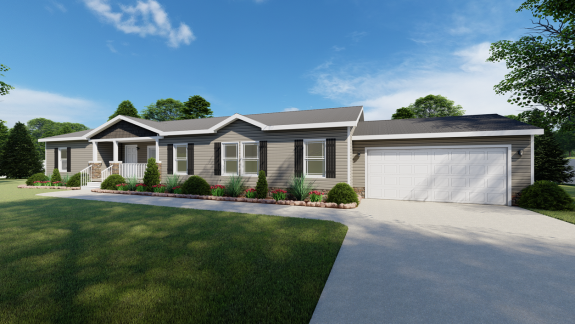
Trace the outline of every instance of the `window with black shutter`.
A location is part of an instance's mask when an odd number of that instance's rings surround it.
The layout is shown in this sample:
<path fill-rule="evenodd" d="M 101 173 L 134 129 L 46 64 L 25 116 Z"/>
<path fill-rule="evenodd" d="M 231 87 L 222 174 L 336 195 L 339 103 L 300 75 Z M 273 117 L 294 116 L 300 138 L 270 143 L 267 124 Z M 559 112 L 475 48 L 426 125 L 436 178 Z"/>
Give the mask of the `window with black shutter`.
<path fill-rule="evenodd" d="M 56 148 L 54 150 L 54 169 L 60 168 L 59 167 L 59 150 L 60 149 Z"/>
<path fill-rule="evenodd" d="M 167 147 L 167 160 L 168 158 L 167 165 L 167 174 L 173 175 L 173 144 L 168 144 Z"/>
<path fill-rule="evenodd" d="M 259 159 L 260 157 L 259 164 L 259 169 L 264 171 L 267 177 L 267 141 L 260 141 L 259 144 Z"/>
<path fill-rule="evenodd" d="M 71 170 L 71 147 L 67 147 L 67 172 L 71 172 L 72 168 Z"/>
<path fill-rule="evenodd" d="M 188 159 L 187 161 L 188 165 L 187 172 L 188 170 L 188 175 L 194 175 L 194 143 L 188 143 L 187 149 L 188 151 Z"/>
<path fill-rule="evenodd" d="M 326 139 L 326 178 L 336 178 L 336 140 L 334 139 Z"/>
<path fill-rule="evenodd" d="M 215 142 L 214 145 L 214 175 L 221 175 L 221 142 Z"/>
<path fill-rule="evenodd" d="M 303 174 L 303 140 L 295 140 L 294 143 L 294 173 L 296 177 L 301 177 Z"/>

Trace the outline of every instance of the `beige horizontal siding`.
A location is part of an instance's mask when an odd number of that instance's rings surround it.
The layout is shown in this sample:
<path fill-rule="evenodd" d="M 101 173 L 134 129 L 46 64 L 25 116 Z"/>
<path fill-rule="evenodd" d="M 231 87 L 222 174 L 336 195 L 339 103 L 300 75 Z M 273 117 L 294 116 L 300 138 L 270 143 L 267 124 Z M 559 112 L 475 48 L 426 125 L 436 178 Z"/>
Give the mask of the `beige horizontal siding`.
<path fill-rule="evenodd" d="M 65 147 L 71 147 L 70 159 L 71 157 L 71 170 L 69 170 L 70 175 L 74 174 L 82 170 L 88 166 L 88 162 L 92 160 L 92 144 L 87 141 L 69 141 L 65 142 L 46 142 L 46 173 L 52 173 L 54 169 L 54 148 Z"/>
<path fill-rule="evenodd" d="M 236 121 L 221 129 L 215 134 L 188 136 L 171 136 L 160 140 L 160 159 L 162 163 L 162 180 L 167 176 L 167 144 L 188 143 L 194 143 L 194 173 L 202 177 L 211 184 L 224 184 L 230 177 L 214 175 L 214 142 L 268 141 L 267 179 L 269 187 L 286 187 L 294 172 L 294 139 L 317 139 L 336 138 L 336 178 L 328 179 L 311 179 L 317 189 L 329 189 L 339 182 L 347 182 L 347 146 L 346 142 L 347 128 L 312 129 L 281 131 L 272 131 L 264 132 L 259 128 L 243 121 Z M 254 187 L 257 181 L 257 176 L 246 177 L 246 185 Z"/>
<path fill-rule="evenodd" d="M 530 135 L 522 136 L 473 137 L 461 138 L 440 138 L 418 139 L 383 140 L 361 141 L 353 141 L 353 153 L 361 152 L 361 155 L 353 154 L 352 165 L 354 176 L 353 183 L 355 187 L 365 187 L 365 147 L 391 147 L 414 146 L 433 146 L 466 145 L 494 145 L 501 144 L 512 145 L 512 164 L 511 168 L 512 174 L 512 196 L 531 184 L 531 156 L 532 152 Z M 520 149 L 524 150 L 524 154 L 520 157 L 517 152 Z"/>

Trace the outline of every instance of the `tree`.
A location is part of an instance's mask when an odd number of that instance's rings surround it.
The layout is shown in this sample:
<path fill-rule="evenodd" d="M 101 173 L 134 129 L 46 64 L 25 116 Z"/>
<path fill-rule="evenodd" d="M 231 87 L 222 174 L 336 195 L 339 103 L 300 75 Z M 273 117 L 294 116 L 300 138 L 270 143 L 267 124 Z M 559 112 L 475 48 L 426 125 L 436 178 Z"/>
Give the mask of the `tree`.
<path fill-rule="evenodd" d="M 537 21 L 533 22 L 534 27 L 528 28 L 534 33 L 522 37 L 516 41 L 502 40 L 492 44 L 490 50 L 491 54 L 487 61 L 494 62 L 505 61 L 507 67 L 510 71 L 499 84 L 495 85 L 494 89 L 497 94 L 511 93 L 511 97 L 508 102 L 520 106 L 543 111 L 552 118 L 562 119 L 575 117 L 575 39 L 575 3 L 571 0 L 527 0 L 516 11 L 530 10 Z"/>
<path fill-rule="evenodd" d="M 558 183 L 570 182 L 575 174 L 572 167 L 568 165 L 568 160 L 564 158 L 564 154 L 552 133 L 547 132 L 543 135 L 535 136 L 535 155 L 534 160 L 535 180 L 549 180 Z"/>
<path fill-rule="evenodd" d="M 121 102 L 116 111 L 109 117 L 108 121 L 114 118 L 119 115 L 123 115 L 126 116 L 139 118 L 138 112 L 137 110 L 129 100 L 124 100 L 126 101 Z"/>
<path fill-rule="evenodd" d="M 395 114 L 392 115 L 392 119 L 408 119 L 415 118 L 415 115 L 411 109 L 404 107 L 397 109 Z"/>
<path fill-rule="evenodd" d="M 145 173 L 144 172 L 143 182 L 146 186 L 146 190 L 149 191 L 153 191 L 153 190 L 152 186 L 160 184 L 160 175 L 158 167 L 155 158 L 149 158 L 147 162 L 147 165 Z"/>
<path fill-rule="evenodd" d="M 79 123 L 61 122 L 57 122 L 44 118 L 36 118 L 28 121 L 26 125 L 29 133 L 32 137 L 40 158 L 44 160 L 45 154 L 45 143 L 38 143 L 38 139 L 75 132 L 81 131 L 90 129 L 86 126 Z"/>
<path fill-rule="evenodd" d="M 268 185 L 266 177 L 266 174 L 264 170 L 260 170 L 258 174 L 258 178 L 256 186 L 257 198 L 262 199 L 263 199 L 267 198 L 268 194 Z"/>
<path fill-rule="evenodd" d="M 9 91 L 13 89 L 14 89 L 14 87 L 2 81 L 0 81 L 0 95 L 5 95 L 9 94 Z M 9 70 L 10 68 L 2 64 L 0 64 L 0 72 L 5 72 Z M 2 74 L 0 74 L 1 77 L 5 76 Z"/>
<path fill-rule="evenodd" d="M 170 98 L 166 99 L 160 99 L 146 107 L 146 109 L 142 111 L 142 118 L 150 120 L 159 121 L 168 121 L 173 120 L 184 119 L 183 109 L 185 108 L 184 104 L 181 101 Z"/>
<path fill-rule="evenodd" d="M 452 116 L 461 116 L 465 114 L 465 112 L 460 105 L 454 105 L 454 101 L 452 101 L 440 95 L 431 95 L 431 94 L 424 97 L 419 98 L 412 104 L 410 104 L 407 108 L 411 110 L 414 114 L 416 118 L 443 117 Z"/>
<path fill-rule="evenodd" d="M 196 119 L 213 117 L 213 111 L 209 108 L 211 104 L 202 97 L 198 95 L 193 96 L 189 97 L 188 101 L 184 102 L 184 106 L 185 106 L 182 110 L 182 116 L 178 119 Z"/>
<path fill-rule="evenodd" d="M 9 178 L 27 178 L 36 173 L 42 172 L 43 167 L 41 159 L 39 158 L 31 137 L 23 123 L 17 122 L 11 131 L 0 153 L 0 173 L 4 174 Z"/>
<path fill-rule="evenodd" d="M 5 125 L 6 123 L 6 121 L 0 120 L 0 163 L 2 159 L 2 151 L 4 144 L 7 140 L 9 133 L 9 128 Z M 5 176 L 5 175 L 0 168 L 0 176 Z"/>

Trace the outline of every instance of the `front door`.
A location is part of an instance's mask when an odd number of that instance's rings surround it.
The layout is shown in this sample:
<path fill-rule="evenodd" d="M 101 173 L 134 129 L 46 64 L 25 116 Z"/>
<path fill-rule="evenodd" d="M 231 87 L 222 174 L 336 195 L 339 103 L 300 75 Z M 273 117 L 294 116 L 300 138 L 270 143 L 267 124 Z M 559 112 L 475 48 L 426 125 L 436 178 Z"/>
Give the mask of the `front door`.
<path fill-rule="evenodd" d="M 124 163 L 137 163 L 137 145 L 126 145 L 125 148 L 125 159 Z"/>

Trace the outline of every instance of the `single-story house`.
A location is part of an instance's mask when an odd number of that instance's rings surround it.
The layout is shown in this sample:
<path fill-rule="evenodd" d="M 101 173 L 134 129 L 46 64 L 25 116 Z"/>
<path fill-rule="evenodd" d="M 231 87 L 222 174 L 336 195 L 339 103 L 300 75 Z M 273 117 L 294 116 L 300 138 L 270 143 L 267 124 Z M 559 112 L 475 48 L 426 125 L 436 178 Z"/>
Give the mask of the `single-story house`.
<path fill-rule="evenodd" d="M 486 204 L 511 205 L 516 194 L 534 181 L 534 135 L 543 134 L 542 129 L 495 114 L 415 119 L 364 121 L 363 106 L 350 107 L 245 115 L 236 114 L 226 117 L 159 122 L 124 116 L 118 116 L 95 129 L 40 139 L 46 146 L 47 174 L 57 167 L 62 172 L 82 172 L 94 181 L 101 181 L 110 174 L 134 175 L 142 179 L 148 157 L 154 157 L 160 167 L 162 180 L 171 174 L 184 176 L 199 175 L 212 185 L 225 183 L 233 174 L 245 177 L 247 186 L 255 186 L 259 169 L 266 171 L 269 188 L 286 188 L 291 177 L 303 174 L 320 190 L 328 190 L 341 181 L 348 183 L 363 197 L 377 199 L 395 199 Z"/>

